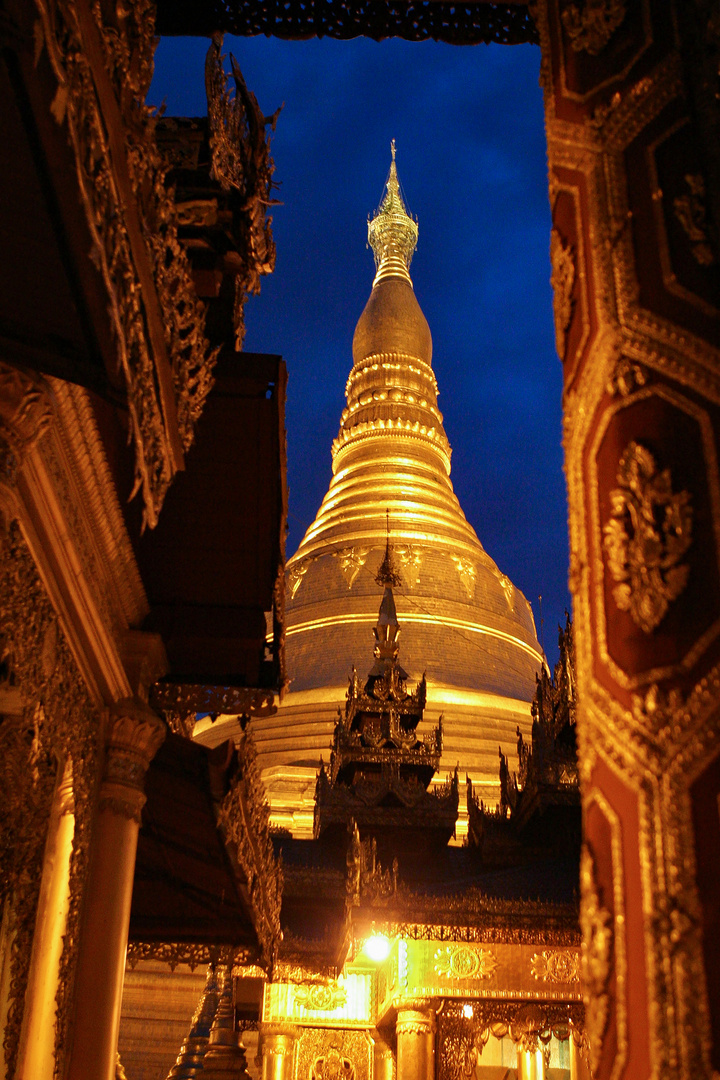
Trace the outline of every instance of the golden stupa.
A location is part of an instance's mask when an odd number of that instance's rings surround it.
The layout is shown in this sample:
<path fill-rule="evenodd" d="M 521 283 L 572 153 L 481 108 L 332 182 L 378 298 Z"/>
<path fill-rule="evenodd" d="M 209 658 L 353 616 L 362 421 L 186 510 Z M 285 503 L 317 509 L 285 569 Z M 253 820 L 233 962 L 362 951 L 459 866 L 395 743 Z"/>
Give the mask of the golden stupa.
<path fill-rule="evenodd" d="M 412 681 L 427 673 L 428 701 L 424 720 L 429 729 L 443 716 L 444 743 L 439 782 L 457 766 L 472 778 L 475 790 L 492 802 L 498 791 L 498 748 L 514 749 L 518 724 L 527 734 L 536 673 L 543 662 L 529 603 L 487 554 L 462 511 L 450 480 L 451 451 L 438 406 L 430 329 L 414 293 L 409 268 L 418 238 L 418 224 L 407 212 L 400 190 L 393 143 L 392 160 L 381 205 L 368 224 L 368 237 L 377 265 L 372 290 L 353 337 L 353 366 L 346 385 L 347 402 L 332 449 L 334 476 L 316 517 L 287 566 L 286 657 L 290 686 L 276 717 L 253 720 L 258 755 L 267 787 L 273 823 L 290 829 L 297 836 L 311 836 L 316 775 L 320 759 L 329 757 L 337 711 L 344 700 L 353 665 L 363 677 L 372 655 L 372 633 L 382 592 L 375 580 L 389 537 L 394 568 L 401 579 L 395 590 L 401 631 L 400 660 Z M 211 733 L 201 721 L 197 732 L 204 741 L 228 736 L 226 724 L 216 723 Z"/>

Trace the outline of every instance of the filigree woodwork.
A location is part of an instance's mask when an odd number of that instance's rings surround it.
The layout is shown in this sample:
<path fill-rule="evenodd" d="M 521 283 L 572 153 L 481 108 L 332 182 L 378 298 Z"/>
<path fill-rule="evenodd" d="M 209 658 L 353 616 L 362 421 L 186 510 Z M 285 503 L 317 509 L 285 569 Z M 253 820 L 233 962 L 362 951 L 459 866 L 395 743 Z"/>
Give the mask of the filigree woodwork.
<path fill-rule="evenodd" d="M 393 37 L 414 41 L 436 40 L 456 44 L 472 44 L 496 42 L 515 44 L 527 42 L 538 43 L 533 20 L 526 8 L 516 4 L 484 3 L 453 4 L 447 0 L 415 0 L 399 5 L 370 6 L 363 0 L 334 0 L 323 5 L 317 0 L 302 3 L 293 0 L 280 10 L 270 3 L 250 3 L 246 0 L 218 0 L 193 10 L 189 18 L 187 8 L 180 8 L 168 0 L 159 3 L 158 32 L 173 34 L 209 34 L 220 28 L 225 32 L 241 36 L 263 34 L 281 38 L 305 40 L 313 36 L 349 39 L 362 35 L 378 41 Z"/>
<path fill-rule="evenodd" d="M 74 832 L 70 871 L 70 901 L 60 967 L 56 1021 L 56 1073 L 61 1074 L 67 1038 L 83 895 L 88 867 L 92 799 L 97 775 L 97 741 L 100 724 L 59 622 L 17 523 L 0 528 L 0 640 L 2 659 L 19 691 L 23 709 L 22 718 L 0 722 L 4 781 L 0 798 L 9 800 L 0 813 L 1 874 L 2 899 L 10 901 L 15 935 L 11 961 L 10 1003 L 4 1043 L 8 1073 L 12 1076 L 18 1045 L 42 867 L 44 843 L 57 762 L 71 761 L 74 804 Z"/>
<path fill-rule="evenodd" d="M 153 961 L 166 964 L 171 972 L 180 965 L 187 965 L 192 972 L 197 967 L 212 965 L 235 965 L 246 964 L 250 955 L 248 950 L 231 946 L 215 946 L 195 943 L 177 942 L 152 942 L 130 941 L 128 944 L 126 962 L 128 968 L 133 971 L 140 961 Z"/>
<path fill-rule="evenodd" d="M 151 691 L 151 704 L 166 713 L 177 714 L 179 724 L 189 724 L 198 712 L 212 715 L 269 716 L 276 714 L 275 693 L 271 690 L 241 687 L 219 687 L 201 684 L 176 683 L 161 681 L 153 684 Z"/>
<path fill-rule="evenodd" d="M 143 0 L 112 14 L 83 0 L 36 0 L 39 17 L 36 46 L 46 49 L 58 86 L 51 110 L 58 124 L 65 125 L 75 157 L 80 195 L 94 245 L 93 257 L 105 285 L 116 339 L 118 362 L 126 387 L 135 457 L 136 491 L 142 489 L 145 524 L 154 527 L 168 487 L 194 437 L 194 429 L 211 386 L 214 354 L 209 351 L 204 334 L 204 311 L 195 294 L 186 256 L 178 240 L 173 196 L 165 187 L 165 168 L 155 142 L 153 112 L 144 104 L 151 81 L 154 44 L 154 9 L 149 0 Z"/>
<path fill-rule="evenodd" d="M 246 880 L 253 920 L 261 951 L 261 964 L 271 975 L 276 962 L 281 938 L 280 917 L 283 883 L 282 869 L 275 857 L 269 827 L 269 816 L 264 787 L 257 765 L 254 745 L 249 731 L 243 735 L 238 747 L 239 767 L 218 812 L 218 822 L 227 840 L 234 845 L 238 861 Z"/>
<path fill-rule="evenodd" d="M 680 561 L 691 545 L 693 517 L 690 494 L 686 491 L 674 493 L 669 469 L 660 472 L 651 451 L 632 441 L 620 459 L 617 476 L 618 487 L 610 493 L 612 511 L 603 531 L 609 571 L 617 583 L 611 592 L 619 609 L 628 612 L 636 624 L 646 633 L 651 633 L 663 619 L 671 602 L 679 596 L 687 582 L 690 567 Z"/>

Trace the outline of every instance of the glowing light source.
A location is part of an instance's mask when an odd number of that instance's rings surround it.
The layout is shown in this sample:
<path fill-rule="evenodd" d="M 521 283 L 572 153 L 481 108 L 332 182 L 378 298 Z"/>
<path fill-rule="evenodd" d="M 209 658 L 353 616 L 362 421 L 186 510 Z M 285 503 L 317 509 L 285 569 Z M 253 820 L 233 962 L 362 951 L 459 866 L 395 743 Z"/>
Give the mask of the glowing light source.
<path fill-rule="evenodd" d="M 473 1007 L 471 1004 L 464 1004 L 462 1009 L 463 1017 L 468 1019 L 472 1019 L 474 1014 Z"/>
<path fill-rule="evenodd" d="M 364 953 L 372 960 L 376 962 L 380 962 L 386 959 L 390 951 L 390 942 L 386 935 L 382 934 L 374 933 L 365 942 L 363 948 Z"/>

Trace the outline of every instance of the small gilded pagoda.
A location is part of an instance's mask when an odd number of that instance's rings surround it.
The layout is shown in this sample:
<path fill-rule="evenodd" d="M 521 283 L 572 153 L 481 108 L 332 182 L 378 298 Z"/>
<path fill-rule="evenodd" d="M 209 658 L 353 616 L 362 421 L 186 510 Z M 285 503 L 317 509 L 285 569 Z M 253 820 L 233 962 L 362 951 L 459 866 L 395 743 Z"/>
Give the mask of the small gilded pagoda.
<path fill-rule="evenodd" d="M 426 703 L 426 677 L 409 693 L 406 686 L 407 674 L 398 662 L 400 632 L 392 586 L 399 581 L 388 544 L 376 581 L 385 588 L 375 629 L 375 661 L 363 685 L 354 667 L 350 678 L 344 714 L 339 711 L 329 769 L 321 764 L 316 789 L 314 837 L 319 838 L 337 830 L 346 833 L 354 821 L 361 835 L 372 834 L 383 850 L 398 846 L 401 836 L 423 829 L 425 845 L 445 846 L 454 832 L 458 809 L 457 773 L 447 790 L 428 791 L 429 784 L 439 767 L 442 750 L 442 721 L 429 733 L 419 737 L 418 730 Z"/>

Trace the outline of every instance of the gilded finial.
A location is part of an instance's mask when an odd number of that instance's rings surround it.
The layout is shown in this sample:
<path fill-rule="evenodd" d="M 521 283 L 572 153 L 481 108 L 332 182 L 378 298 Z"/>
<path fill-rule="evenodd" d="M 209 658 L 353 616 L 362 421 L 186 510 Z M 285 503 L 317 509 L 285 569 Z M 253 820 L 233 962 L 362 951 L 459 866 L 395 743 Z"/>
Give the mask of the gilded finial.
<path fill-rule="evenodd" d="M 401 194 L 396 165 L 396 149 L 394 138 L 391 142 L 391 163 L 382 201 L 374 216 L 368 223 L 368 241 L 373 250 L 377 269 L 374 285 L 388 276 L 400 277 L 411 283 L 409 268 L 418 241 L 418 224 L 408 213 Z"/>

